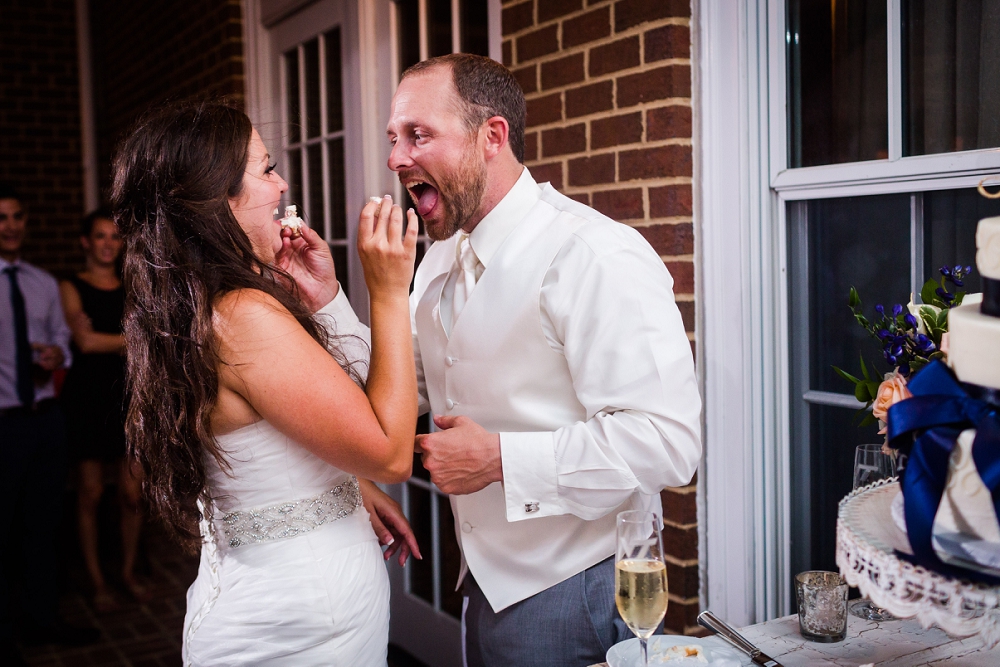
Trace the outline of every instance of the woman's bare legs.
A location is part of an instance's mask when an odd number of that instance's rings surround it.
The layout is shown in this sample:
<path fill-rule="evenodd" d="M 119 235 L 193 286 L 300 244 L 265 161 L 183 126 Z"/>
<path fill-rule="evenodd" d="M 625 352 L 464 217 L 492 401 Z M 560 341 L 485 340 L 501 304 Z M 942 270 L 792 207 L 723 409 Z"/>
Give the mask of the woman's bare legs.
<path fill-rule="evenodd" d="M 94 589 L 94 605 L 97 611 L 111 611 L 117 606 L 108 588 L 100 567 L 97 512 L 104 489 L 102 461 L 97 460 L 83 460 L 79 466 L 79 481 L 77 515 L 79 537 L 84 561 Z"/>
<path fill-rule="evenodd" d="M 123 557 L 122 577 L 126 587 L 137 601 L 143 602 L 149 600 L 149 595 L 145 588 L 135 578 L 134 570 L 139 540 L 143 519 L 141 497 L 142 488 L 141 481 L 141 471 L 137 463 L 124 459 L 120 469 L 119 492 Z"/>

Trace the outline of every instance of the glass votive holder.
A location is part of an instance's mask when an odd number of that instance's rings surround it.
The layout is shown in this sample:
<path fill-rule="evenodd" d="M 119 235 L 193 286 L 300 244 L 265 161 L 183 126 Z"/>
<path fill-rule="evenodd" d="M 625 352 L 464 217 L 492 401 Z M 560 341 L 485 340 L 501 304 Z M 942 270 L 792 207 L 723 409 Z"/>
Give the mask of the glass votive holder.
<path fill-rule="evenodd" d="M 807 571 L 796 575 L 795 580 L 800 630 L 802 636 L 808 640 L 825 643 L 839 642 L 846 638 L 848 584 L 838 573 L 823 571 Z"/>

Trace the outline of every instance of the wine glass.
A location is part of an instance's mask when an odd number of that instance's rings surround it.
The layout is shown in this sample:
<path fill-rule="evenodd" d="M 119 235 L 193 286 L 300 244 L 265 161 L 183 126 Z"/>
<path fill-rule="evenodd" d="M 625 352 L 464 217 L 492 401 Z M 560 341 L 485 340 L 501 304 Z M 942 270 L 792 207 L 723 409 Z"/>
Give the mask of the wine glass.
<path fill-rule="evenodd" d="M 895 456 L 882 452 L 882 445 L 877 444 L 859 445 L 856 449 L 854 469 L 853 486 L 855 490 L 882 479 L 895 477 L 897 473 Z M 863 599 L 852 604 L 850 608 L 851 615 L 871 621 L 883 621 L 898 620 L 891 613 L 872 604 L 871 600 Z"/>
<path fill-rule="evenodd" d="M 648 665 L 647 646 L 648 640 L 664 618 L 668 603 L 667 576 L 663 553 L 660 529 L 660 517 L 654 512 L 635 510 L 620 512 L 617 517 L 617 535 L 615 581 L 616 603 L 619 613 L 630 630 L 639 638 L 644 667 Z"/>

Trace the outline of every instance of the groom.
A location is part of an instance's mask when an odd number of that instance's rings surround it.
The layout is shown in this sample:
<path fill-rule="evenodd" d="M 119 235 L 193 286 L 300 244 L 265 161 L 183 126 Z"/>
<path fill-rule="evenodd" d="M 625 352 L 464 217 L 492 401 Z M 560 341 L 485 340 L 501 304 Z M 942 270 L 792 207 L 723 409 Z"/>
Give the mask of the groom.
<path fill-rule="evenodd" d="M 450 496 L 464 565 L 466 664 L 473 666 L 587 665 L 602 661 L 609 646 L 630 636 L 614 607 L 615 515 L 630 508 L 660 511 L 659 490 L 689 483 L 700 459 L 700 401 L 689 343 L 672 292 L 672 279 L 658 256 L 637 232 L 536 182 L 523 164 L 525 101 L 518 83 L 507 69 L 488 58 L 460 54 L 423 61 L 407 70 L 394 96 L 387 132 L 393 147 L 388 163 L 410 194 L 434 243 L 417 270 L 410 306 L 423 408 L 432 410 L 439 432 L 417 438 L 433 482 Z"/>

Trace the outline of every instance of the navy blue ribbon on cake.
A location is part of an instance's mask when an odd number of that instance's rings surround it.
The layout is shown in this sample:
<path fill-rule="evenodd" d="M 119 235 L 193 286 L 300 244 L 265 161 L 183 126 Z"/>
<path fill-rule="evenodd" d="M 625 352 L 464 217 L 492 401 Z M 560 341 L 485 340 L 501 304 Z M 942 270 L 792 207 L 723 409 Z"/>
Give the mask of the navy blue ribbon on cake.
<path fill-rule="evenodd" d="M 911 378 L 907 386 L 913 396 L 892 406 L 887 414 L 889 446 L 910 454 L 901 482 L 904 499 L 907 532 L 914 555 L 906 559 L 928 569 L 950 576 L 996 585 L 1000 584 L 999 578 L 943 563 L 933 550 L 932 541 L 933 522 L 946 485 L 950 455 L 961 432 L 967 429 L 976 429 L 977 433 L 972 446 L 972 456 L 979 474 L 992 496 L 995 510 L 1000 517 L 1000 417 L 996 403 L 996 391 L 959 382 L 950 369 L 941 361 L 933 361 Z"/>

